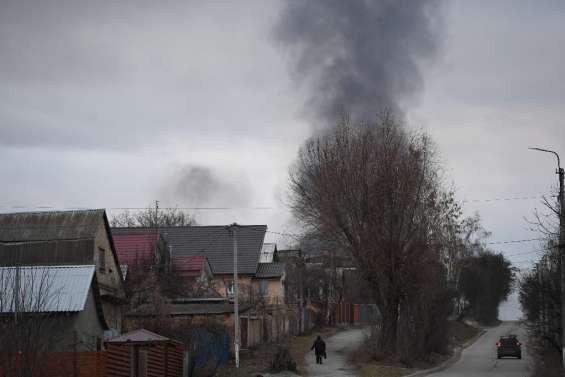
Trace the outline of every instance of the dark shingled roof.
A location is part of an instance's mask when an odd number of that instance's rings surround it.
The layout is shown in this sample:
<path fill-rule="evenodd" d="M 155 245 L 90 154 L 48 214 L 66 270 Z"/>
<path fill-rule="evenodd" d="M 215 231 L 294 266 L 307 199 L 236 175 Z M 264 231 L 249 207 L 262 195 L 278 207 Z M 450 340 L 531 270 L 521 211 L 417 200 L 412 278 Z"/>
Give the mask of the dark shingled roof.
<path fill-rule="evenodd" d="M 229 230 L 224 226 L 181 226 L 179 227 L 160 227 L 159 231 L 168 244 L 172 249 L 172 256 L 206 256 L 210 264 L 213 274 L 233 274 L 233 241 Z M 266 225 L 241 225 L 237 227 L 238 261 L 238 269 L 240 274 L 255 275 L 267 227 Z M 149 228 L 112 228 L 112 234 L 122 234 L 126 231 L 130 233 L 135 231 L 144 232 Z"/>
<path fill-rule="evenodd" d="M 0 242 L 42 241 L 53 240 L 86 239 L 94 238 L 99 225 L 104 213 L 104 209 L 97 209 L 95 210 L 59 211 L 14 213 L 6 214 L 0 214 Z"/>
<path fill-rule="evenodd" d="M 272 263 L 260 263 L 258 266 L 257 272 L 255 276 L 257 278 L 279 278 L 283 275 L 285 266 L 284 263 L 278 262 Z"/>

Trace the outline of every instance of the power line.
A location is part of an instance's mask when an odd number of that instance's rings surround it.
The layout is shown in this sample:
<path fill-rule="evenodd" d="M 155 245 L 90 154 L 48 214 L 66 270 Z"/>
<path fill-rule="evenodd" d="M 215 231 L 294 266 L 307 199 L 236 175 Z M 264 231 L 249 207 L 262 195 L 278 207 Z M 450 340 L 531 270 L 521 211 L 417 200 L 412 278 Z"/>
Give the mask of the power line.
<path fill-rule="evenodd" d="M 503 244 L 522 243 L 529 242 L 547 240 L 544 238 L 533 238 L 531 239 L 509 240 L 505 241 L 498 241 L 488 242 L 485 244 L 490 245 L 499 245 Z"/>
<path fill-rule="evenodd" d="M 86 210 L 90 209 L 103 208 L 107 210 L 146 210 L 152 207 L 93 207 L 83 206 L 69 207 L 47 206 L 26 206 L 22 205 L 10 206 L 3 205 L 5 206 L 0 206 L 0 208 L 11 209 L 30 209 L 53 210 Z M 276 207 L 260 206 L 256 206 L 254 207 L 159 207 L 159 209 L 168 210 L 275 210 L 280 209 Z"/>
<path fill-rule="evenodd" d="M 482 202 L 493 202 L 504 201 L 529 200 L 542 199 L 546 196 L 541 195 L 543 196 L 536 196 L 514 197 L 504 197 L 500 198 L 480 199 L 465 199 L 462 201 L 463 203 Z"/>
<path fill-rule="evenodd" d="M 498 251 L 505 257 L 511 257 L 515 256 L 532 254 L 537 253 L 541 253 L 546 251 L 548 250 L 539 249 L 541 250 L 532 250 L 520 252 L 515 253 L 507 254 L 501 251 Z"/>

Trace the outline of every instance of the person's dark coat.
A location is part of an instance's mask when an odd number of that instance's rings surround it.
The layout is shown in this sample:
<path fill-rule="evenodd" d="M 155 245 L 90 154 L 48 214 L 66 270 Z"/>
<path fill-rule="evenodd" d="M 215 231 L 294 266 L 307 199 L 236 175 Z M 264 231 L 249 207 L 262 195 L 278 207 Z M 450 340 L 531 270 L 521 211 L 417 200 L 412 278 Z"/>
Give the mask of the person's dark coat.
<path fill-rule="evenodd" d="M 315 350 L 316 355 L 325 356 L 326 350 L 326 345 L 324 341 L 322 340 L 320 336 L 318 336 L 311 348 L 311 350 Z"/>

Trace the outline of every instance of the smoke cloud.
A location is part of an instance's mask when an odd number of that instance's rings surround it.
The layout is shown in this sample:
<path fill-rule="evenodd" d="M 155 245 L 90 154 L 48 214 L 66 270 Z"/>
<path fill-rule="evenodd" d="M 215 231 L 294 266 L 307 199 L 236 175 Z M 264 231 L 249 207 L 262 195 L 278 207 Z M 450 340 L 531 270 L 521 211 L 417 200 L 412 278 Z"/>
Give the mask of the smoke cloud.
<path fill-rule="evenodd" d="M 220 176 L 215 171 L 208 167 L 196 165 L 188 165 L 176 172 L 163 189 L 163 194 L 167 202 L 198 207 L 202 206 L 217 207 L 243 207 L 249 205 L 251 194 L 251 190 L 246 182 L 238 182 L 223 174 Z"/>
<path fill-rule="evenodd" d="M 430 59 L 436 55 L 441 24 L 442 0 L 357 0 L 353 1 L 333 0 L 288 0 L 274 31 L 275 38 L 290 52 L 295 82 L 301 86 L 306 84 L 310 93 L 305 108 L 305 115 L 317 125 L 332 124 L 346 112 L 355 120 L 364 120 L 372 118 L 385 108 L 401 114 L 407 101 L 411 100 L 421 91 L 423 83 L 419 68 L 420 60 Z"/>

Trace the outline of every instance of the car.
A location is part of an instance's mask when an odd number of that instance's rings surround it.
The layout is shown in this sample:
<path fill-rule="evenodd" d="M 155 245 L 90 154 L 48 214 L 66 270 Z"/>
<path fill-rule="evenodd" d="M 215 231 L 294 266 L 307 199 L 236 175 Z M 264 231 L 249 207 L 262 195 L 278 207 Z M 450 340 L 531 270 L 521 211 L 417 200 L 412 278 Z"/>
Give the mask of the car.
<path fill-rule="evenodd" d="M 516 357 L 521 360 L 521 344 L 518 339 L 516 335 L 507 335 L 499 338 L 498 342 L 496 343 L 497 353 L 497 358 L 499 359 L 503 357 Z"/>

